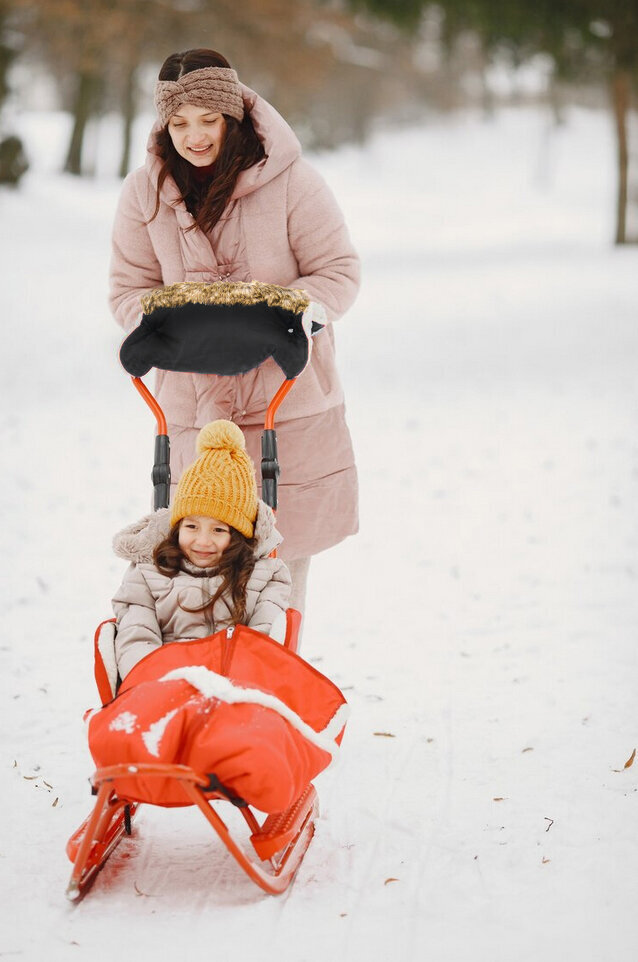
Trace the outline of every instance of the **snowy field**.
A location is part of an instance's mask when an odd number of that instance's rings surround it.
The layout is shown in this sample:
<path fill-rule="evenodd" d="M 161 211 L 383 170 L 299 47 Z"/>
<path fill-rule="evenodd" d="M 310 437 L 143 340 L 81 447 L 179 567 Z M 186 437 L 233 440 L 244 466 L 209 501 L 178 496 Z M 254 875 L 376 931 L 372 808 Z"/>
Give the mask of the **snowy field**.
<path fill-rule="evenodd" d="M 294 885 L 283 897 L 264 897 L 240 871 L 197 813 L 145 808 L 83 902 L 74 908 L 63 898 L 69 870 L 64 844 L 91 807 L 83 712 L 97 703 L 92 680 L 92 636 L 124 568 L 109 549 L 112 532 L 147 511 L 154 424 L 115 360 L 120 337 L 105 305 L 110 224 L 120 184 L 106 170 L 87 182 L 55 174 L 64 140 L 60 118 L 30 115 L 21 121 L 35 166 L 18 192 L 0 191 L 4 278 L 1 432 L 7 553 L 4 566 L 0 673 L 3 708 L 0 958 L 40 961 L 208 957 L 277 962 L 429 961 L 436 962 L 628 962 L 637 958 L 638 764 L 624 768 L 638 742 L 636 703 L 638 608 L 638 346 L 636 249 L 613 249 L 614 143 L 604 114 L 573 111 L 560 129 L 540 109 L 500 113 L 491 123 L 471 115 L 436 120 L 416 131 L 379 134 L 369 146 L 315 158 L 343 204 L 365 267 L 359 302 L 339 325 L 338 344 L 361 480 L 361 533 L 314 561 L 303 654 L 344 688 L 353 709 L 340 764 L 317 780 L 323 815 Z"/>

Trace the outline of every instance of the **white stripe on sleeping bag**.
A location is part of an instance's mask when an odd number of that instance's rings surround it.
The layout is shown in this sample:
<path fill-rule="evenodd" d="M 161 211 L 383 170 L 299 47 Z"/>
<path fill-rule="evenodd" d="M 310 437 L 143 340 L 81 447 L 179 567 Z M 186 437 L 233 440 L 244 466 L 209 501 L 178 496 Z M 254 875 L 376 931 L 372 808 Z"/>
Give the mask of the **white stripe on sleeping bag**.
<path fill-rule="evenodd" d="M 322 732 L 323 735 L 333 741 L 339 734 L 345 725 L 350 713 L 350 708 L 348 704 L 344 703 L 339 707 Z"/>
<path fill-rule="evenodd" d="M 322 732 L 317 732 L 286 704 L 275 696 L 257 689 L 249 689 L 236 686 L 226 677 L 218 674 L 202 666 L 187 666 L 175 669 L 163 676 L 159 681 L 185 680 L 206 698 L 215 698 L 228 704 L 239 703 L 257 704 L 275 711 L 286 720 L 309 741 L 332 756 L 333 761 L 337 755 L 339 747 L 334 740 L 344 726 L 349 714 L 349 706 L 345 704 L 341 705 Z"/>
<path fill-rule="evenodd" d="M 113 697 L 116 692 L 118 672 L 117 663 L 115 655 L 115 647 L 116 627 L 113 622 L 109 621 L 102 625 L 99 632 L 97 644 L 99 653 L 100 653 L 111 691 Z"/>

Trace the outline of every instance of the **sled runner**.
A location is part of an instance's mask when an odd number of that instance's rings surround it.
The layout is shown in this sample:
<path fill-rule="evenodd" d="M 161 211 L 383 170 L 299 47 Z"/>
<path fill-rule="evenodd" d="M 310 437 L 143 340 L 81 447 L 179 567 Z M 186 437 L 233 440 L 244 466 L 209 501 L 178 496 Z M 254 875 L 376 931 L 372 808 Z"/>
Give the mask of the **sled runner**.
<path fill-rule="evenodd" d="M 120 684 L 115 659 L 115 618 L 103 622 L 95 633 L 95 678 L 103 708 L 88 714 L 89 744 L 97 768 L 90 781 L 96 799 L 93 811 L 68 841 L 67 853 L 74 866 L 66 894 L 72 902 L 81 898 L 124 835 L 131 834 L 134 816 L 141 803 L 166 807 L 197 806 L 242 869 L 265 893 L 279 894 L 289 886 L 312 839 L 319 804 L 311 780 L 331 762 L 343 737 L 347 708 L 343 695 L 335 685 L 296 654 L 301 614 L 288 608 L 284 637 L 277 640 L 241 625 L 201 639 L 167 643 L 141 660 Z M 169 442 L 163 411 L 139 377 L 152 368 L 227 375 L 245 372 L 273 356 L 286 378 L 268 407 L 262 439 L 262 499 L 275 510 L 279 469 L 274 421 L 276 410 L 309 360 L 311 334 L 322 327 L 305 293 L 263 284 L 209 284 L 178 284 L 152 292 L 143 299 L 144 317 L 122 345 L 119 358 L 158 422 L 152 478 L 155 510 L 168 506 L 170 485 Z M 218 810 L 229 804 L 239 808 L 250 838 L 238 841 Z"/>

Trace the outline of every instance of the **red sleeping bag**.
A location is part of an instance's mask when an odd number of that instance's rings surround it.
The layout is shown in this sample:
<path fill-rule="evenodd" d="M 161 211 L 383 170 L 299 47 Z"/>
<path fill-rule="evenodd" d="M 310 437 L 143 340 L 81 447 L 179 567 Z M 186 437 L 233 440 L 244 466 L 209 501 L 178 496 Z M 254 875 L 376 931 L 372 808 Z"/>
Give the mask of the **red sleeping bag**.
<path fill-rule="evenodd" d="M 241 626 L 198 640 L 165 644 L 138 663 L 128 674 L 114 700 L 89 716 L 89 747 L 98 768 L 123 763 L 168 763 L 186 765 L 201 774 L 215 776 L 226 791 L 267 813 L 283 811 L 295 802 L 312 779 L 331 763 L 343 734 L 348 709 L 343 694 L 335 685 L 296 654 L 260 633 Z M 120 798 L 166 806 L 191 805 L 176 779 L 134 777 L 119 779 L 113 785 Z"/>

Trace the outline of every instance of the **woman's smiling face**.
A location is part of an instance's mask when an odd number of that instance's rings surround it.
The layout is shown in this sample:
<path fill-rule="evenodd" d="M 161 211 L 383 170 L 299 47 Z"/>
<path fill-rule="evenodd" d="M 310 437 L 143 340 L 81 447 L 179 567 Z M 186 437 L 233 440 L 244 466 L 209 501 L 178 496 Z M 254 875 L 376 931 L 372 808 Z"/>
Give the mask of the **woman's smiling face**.
<path fill-rule="evenodd" d="M 177 153 L 196 167 L 210 166 L 218 158 L 226 130 L 226 121 L 221 113 L 209 111 L 205 108 L 189 104 L 182 104 L 169 120 L 168 131 Z"/>

